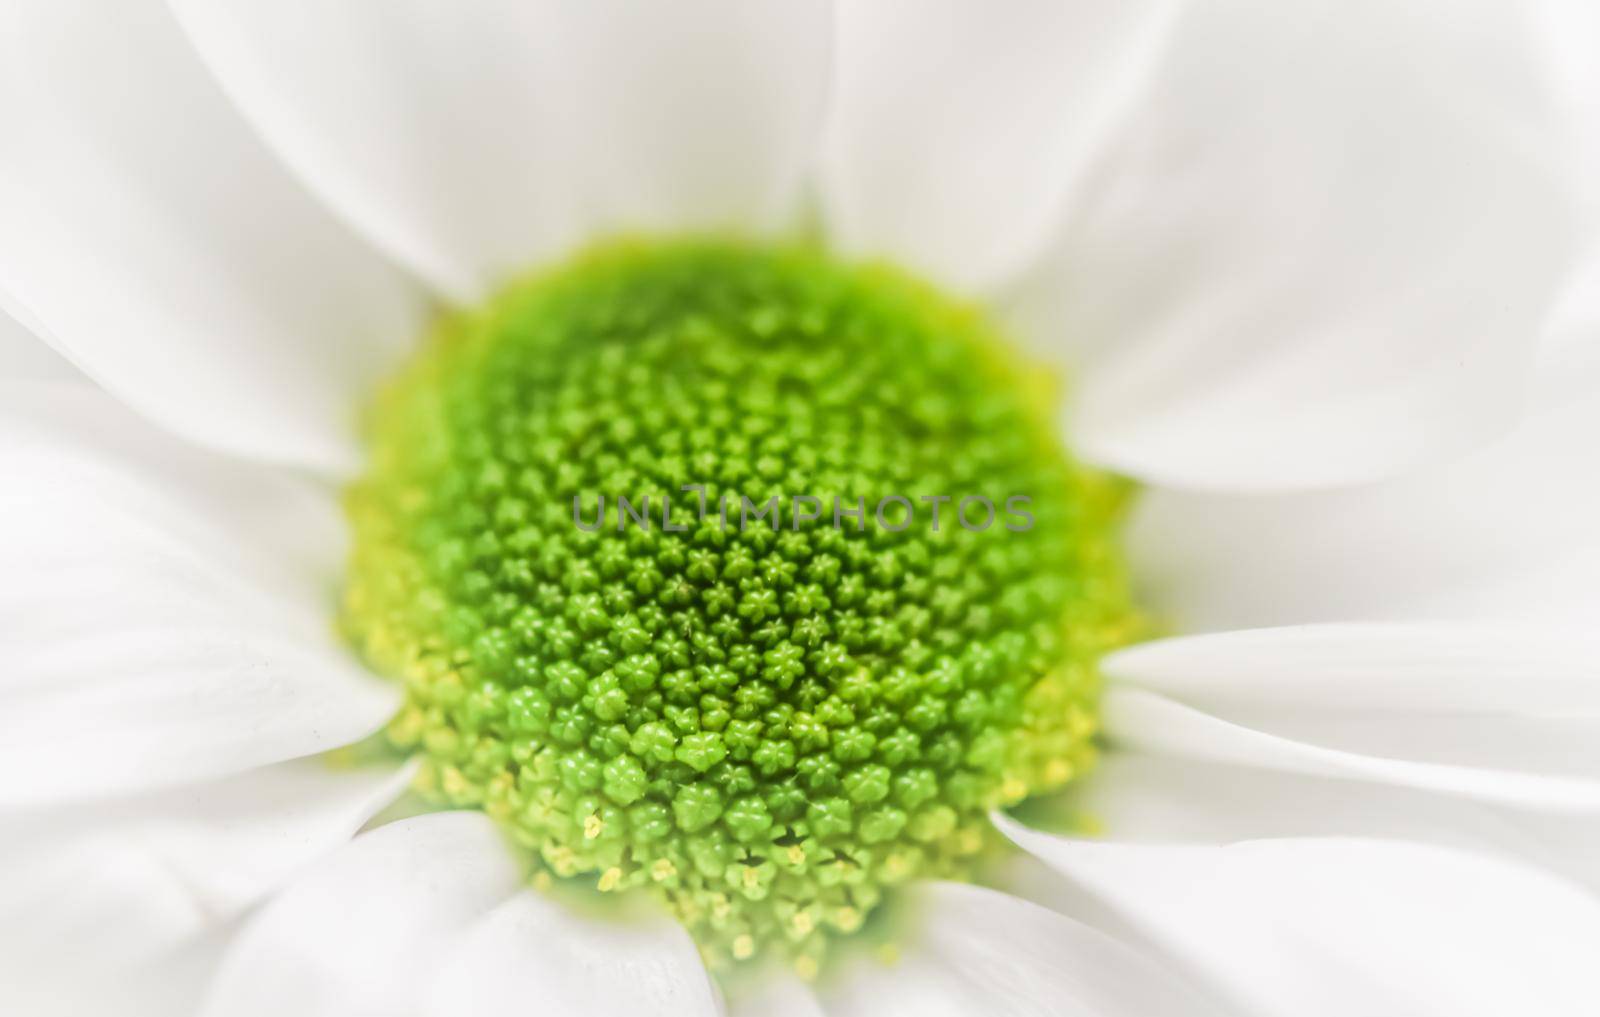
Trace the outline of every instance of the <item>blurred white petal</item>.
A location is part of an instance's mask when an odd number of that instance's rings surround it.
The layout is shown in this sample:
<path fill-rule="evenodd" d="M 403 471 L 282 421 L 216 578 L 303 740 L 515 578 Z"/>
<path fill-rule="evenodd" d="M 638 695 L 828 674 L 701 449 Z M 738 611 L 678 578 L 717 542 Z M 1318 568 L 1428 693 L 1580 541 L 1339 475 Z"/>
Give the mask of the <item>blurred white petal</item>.
<path fill-rule="evenodd" d="M 1545 406 L 1509 435 L 1458 460 L 1385 483 L 1342 491 L 1250 497 L 1151 490 L 1139 503 L 1129 532 L 1130 551 L 1145 603 L 1178 630 L 1189 632 L 1328 621 L 1444 618 L 1518 620 L 1589 627 L 1600 613 L 1600 472 L 1593 468 L 1595 437 L 1600 434 L 1600 388 L 1590 384 L 1586 395 Z"/>
<path fill-rule="evenodd" d="M 914 891 L 916 929 L 892 966 L 863 961 L 848 969 L 837 988 L 824 996 L 830 1017 L 964 1017 L 978 1013 L 1000 1017 L 1152 1017 L 1215 1017 L 1220 1014 L 1200 993 L 1131 948 L 1097 930 L 1032 903 L 991 890 L 963 884 L 933 883 Z"/>
<path fill-rule="evenodd" d="M 7 307 L 103 386 L 158 423 L 210 447 L 325 469 L 344 469 L 356 462 L 353 421 L 367 388 L 416 334 L 419 306 L 411 287 L 300 190 L 242 123 L 205 72 L 163 6 L 150 0 L 105 3 L 14 0 L 0 11 L 0 220 L 0 285 Z"/>
<path fill-rule="evenodd" d="M 65 954 L 70 967 L 64 972 L 59 965 L 38 966 L 26 971 L 7 971 L 0 981 L 0 1013 L 30 1017 L 84 1017 L 88 1015 L 113 1015 L 117 1017 L 171 1017 L 195 1013 L 227 939 L 225 932 L 199 939 L 174 952 L 126 970 L 90 970 L 87 957 Z"/>
<path fill-rule="evenodd" d="M 1583 146 L 1588 158 L 1578 184 L 1583 187 L 1591 214 L 1600 215 L 1600 132 L 1595 129 L 1600 123 L 1600 61 L 1596 61 L 1596 40 L 1600 38 L 1600 10 L 1589 0 L 1539 0 L 1532 7 L 1539 16 L 1552 57 L 1549 72 L 1562 88 L 1573 118 L 1579 126 L 1578 142 Z"/>
<path fill-rule="evenodd" d="M 665 916 L 618 921 L 585 915 L 570 902 L 560 902 L 533 890 L 523 890 L 466 929 L 443 959 L 443 967 L 428 995 L 430 1017 L 514 1013 L 538 999 L 541 1011 L 556 1017 L 633 1017 L 644 1014 L 714 1017 L 722 1012 L 714 987 L 694 944 L 683 927 Z"/>
<path fill-rule="evenodd" d="M 23 324 L 7 312 L 5 295 L 0 292 L 0 383 L 19 381 L 73 380 L 82 378 L 81 373 Z"/>
<path fill-rule="evenodd" d="M 1533 6 L 1486 0 L 1317 0 L 1289 5 L 1225 0 L 1184 6 L 1162 58 L 1066 215 L 1058 243 L 1015 297 L 1009 316 L 1026 339 L 1059 355 L 1078 385 L 1069 428 L 1084 455 L 1157 484 L 1231 490 L 1291 489 L 1372 480 L 1473 444 L 1506 425 L 1519 403 L 1542 325 L 1574 256 L 1581 201 L 1574 182 L 1582 162 Z"/>
<path fill-rule="evenodd" d="M 1147 752 L 1122 750 L 1109 753 L 1090 774 L 1077 781 L 1055 804 L 1094 822 L 1108 843 L 1222 844 L 1263 838 L 1343 836 L 1411 841 L 1503 855 L 1559 872 L 1600 892 L 1600 815 L 1544 814 L 1470 798 L 1371 780 L 1324 776 L 1164 754 L 1158 749 Z"/>
<path fill-rule="evenodd" d="M 0 983 L 16 983 L 44 969 L 57 978 L 76 978 L 83 972 L 132 978 L 190 944 L 223 932 L 259 899 L 286 883 L 301 867 L 343 843 L 405 787 L 410 768 L 335 769 L 323 758 L 288 762 L 205 783 L 109 801 L 76 803 L 37 813 L 9 816 L 0 843 L 8 863 L 0 873 Z"/>
<path fill-rule="evenodd" d="M 1 638 L 6 660 L 0 690 L 0 804 L 43 803 L 202 780 L 346 745 L 380 728 L 398 704 L 398 686 L 373 677 L 359 665 L 334 633 L 335 595 L 344 539 L 338 507 L 331 493 L 294 476 L 200 451 L 157 431 L 93 387 L 9 384 L 0 403 L 0 512 Z"/>
<path fill-rule="evenodd" d="M 846 252 L 890 257 L 967 292 L 984 291 L 1012 277 L 1047 242 L 1061 205 L 1156 53 L 1173 4 L 1170 0 L 1134 0 L 1112 4 L 1059 3 L 1045 0 L 980 5 L 950 0 L 852 0 L 841 4 L 834 104 L 819 171 L 830 237 Z"/>
<path fill-rule="evenodd" d="M 1228 999 L 1237 1013 L 1254 1017 L 1347 1017 L 1351 1014 L 1390 1014 L 1423 1017 L 1497 1017 L 1516 1012 L 1558 1017 L 1591 1014 L 1600 992 L 1600 969 L 1591 960 L 1600 946 L 1600 906 L 1590 894 L 1535 869 L 1431 846 L 1349 839 L 1283 839 L 1210 846 L 1100 844 L 1037 833 L 1002 817 L 1002 826 L 1011 838 L 1105 905 L 1108 913 Z"/>
<path fill-rule="evenodd" d="M 1600 813 L 1600 636 L 1536 628 L 1409 624 L 1312 626 L 1246 631 L 1163 640 L 1116 652 L 1102 666 L 1112 685 L 1105 698 L 1104 723 L 1115 742 L 1141 750 L 1320 775 L 1359 777 L 1483 798 L 1530 808 Z"/>
<path fill-rule="evenodd" d="M 400 1016 L 425 1013 L 427 987 L 448 953 L 473 924 L 518 890 L 520 879 L 511 849 L 491 820 L 478 811 L 429 814 L 388 824 L 359 837 L 274 898 L 243 929 L 226 955 L 201 1012 L 209 1017 L 350 1017 L 354 1015 Z"/>
<path fill-rule="evenodd" d="M 459 300 L 599 233 L 633 230 L 760 229 L 793 214 L 828 87 L 828 7 L 768 0 L 705 0 L 643 6 L 614 0 L 577 4 L 547 0 L 518 4 L 466 0 L 368 0 L 330 5 L 313 0 L 182 0 L 174 6 L 220 81 L 300 176 L 368 236 Z"/>
<path fill-rule="evenodd" d="M 1571 276 L 1543 334 L 1535 376 L 1536 390 L 1532 401 L 1535 409 L 1552 408 L 1568 400 L 1595 399 L 1600 390 L 1600 236 L 1595 237 L 1576 271 Z M 1600 180 L 1600 159 L 1596 159 L 1595 176 Z M 1596 121 L 1600 123 L 1600 103 L 1597 103 Z"/>

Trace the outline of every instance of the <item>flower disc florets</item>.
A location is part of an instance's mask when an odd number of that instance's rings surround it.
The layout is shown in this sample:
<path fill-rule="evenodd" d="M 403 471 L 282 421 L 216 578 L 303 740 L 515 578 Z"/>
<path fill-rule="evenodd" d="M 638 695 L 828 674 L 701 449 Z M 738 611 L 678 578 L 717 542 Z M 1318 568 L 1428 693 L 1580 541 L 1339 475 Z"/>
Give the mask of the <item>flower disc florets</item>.
<path fill-rule="evenodd" d="M 483 309 L 448 320 L 417 360 L 381 395 L 371 425 L 371 469 L 349 496 L 356 540 L 344 624 L 372 666 L 405 682 L 406 703 L 389 736 L 424 759 L 419 788 L 443 805 L 484 808 L 554 877 L 580 877 L 605 891 L 642 887 L 661 895 L 715 964 L 774 950 L 813 972 L 832 936 L 856 931 L 890 887 L 917 878 L 964 878 L 997 839 L 986 812 L 1063 785 L 1093 761 L 1098 655 L 1128 638 L 1133 622 L 1115 531 L 1124 485 L 1075 463 L 1056 443 L 1044 386 L 1008 358 L 980 318 L 892 270 L 843 266 L 816 252 L 691 243 L 607 247 L 504 292 Z"/>

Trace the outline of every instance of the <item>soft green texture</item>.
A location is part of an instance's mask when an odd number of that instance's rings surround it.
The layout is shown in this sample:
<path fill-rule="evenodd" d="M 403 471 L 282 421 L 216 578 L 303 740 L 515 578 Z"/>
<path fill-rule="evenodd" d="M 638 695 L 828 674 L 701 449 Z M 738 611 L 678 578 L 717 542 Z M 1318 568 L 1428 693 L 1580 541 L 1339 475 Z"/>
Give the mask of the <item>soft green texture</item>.
<path fill-rule="evenodd" d="M 406 703 L 389 736 L 424 759 L 419 788 L 440 804 L 484 808 L 554 877 L 581 877 L 606 891 L 645 886 L 665 900 L 715 964 L 772 952 L 814 974 L 832 938 L 856 930 L 890 887 L 916 878 L 966 878 L 997 839 L 986 812 L 1061 786 L 1093 762 L 1099 654 L 1129 638 L 1136 626 L 1115 535 L 1126 486 L 1075 463 L 1054 439 L 1050 386 L 1007 353 L 980 316 L 890 269 L 844 266 L 814 251 L 691 242 L 611 245 L 506 290 L 484 308 L 446 321 L 420 356 L 381 394 L 371 421 L 371 467 L 348 495 L 355 542 L 343 623 L 372 666 L 405 682 Z M 823 518 L 793 528 L 792 506 L 739 532 L 739 496 L 758 504 L 775 494 L 818 496 Z M 1001 511 L 984 533 L 957 525 L 955 501 L 943 505 L 937 533 L 921 495 L 987 495 Z M 890 493 L 910 498 L 918 515 L 901 533 L 877 525 L 872 506 Z M 651 496 L 652 527 L 617 531 L 613 498 Z M 1031 496 L 1032 530 L 1007 530 L 1006 498 Z M 592 526 L 597 494 L 609 502 L 604 529 L 585 533 L 574 524 L 573 497 Z M 866 499 L 865 530 L 831 517 L 836 495 L 847 510 Z M 661 532 L 660 495 L 687 532 Z M 696 521 L 693 483 L 708 486 L 707 517 Z M 726 529 L 715 504 L 730 496 Z"/>

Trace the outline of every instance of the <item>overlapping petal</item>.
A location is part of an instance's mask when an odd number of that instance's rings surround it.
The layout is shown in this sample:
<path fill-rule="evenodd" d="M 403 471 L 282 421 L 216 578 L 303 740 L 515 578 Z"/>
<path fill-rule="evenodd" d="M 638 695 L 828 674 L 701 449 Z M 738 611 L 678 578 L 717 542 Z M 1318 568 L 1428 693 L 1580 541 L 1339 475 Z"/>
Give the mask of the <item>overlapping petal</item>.
<path fill-rule="evenodd" d="M 549 1015 L 624 1017 L 653 1013 L 711 1017 L 721 1012 L 717 993 L 685 928 L 663 915 L 614 917 L 588 916 L 578 907 L 526 888 L 508 899 L 471 926 L 448 953 L 428 995 L 428 1017 L 514 1012 L 536 998 Z"/>
<path fill-rule="evenodd" d="M 154 0 L 102 3 L 17 0 L 0 14 L 0 285 L 6 307 L 101 384 L 148 417 L 198 443 L 267 459 L 337 471 L 355 463 L 354 421 L 369 386 L 416 334 L 421 306 L 413 288 L 302 191 L 245 126 L 206 73 L 163 6 Z"/>
<path fill-rule="evenodd" d="M 1552 1016 L 1589 1014 L 1600 995 L 1600 973 L 1586 959 L 1600 946 L 1600 906 L 1592 896 L 1538 870 L 1444 848 L 1349 838 L 1291 838 L 1216 845 L 1142 845 L 1098 843 L 1041 834 L 1003 819 L 1008 835 L 1106 908 L 1107 918 L 1136 934 L 1181 970 L 1193 973 L 1242 1015 L 1337 1015 L 1373 1013 L 1460 1017 L 1530 1011 Z"/>
<path fill-rule="evenodd" d="M 478 812 L 447 812 L 390 823 L 356 839 L 275 898 L 253 918 L 229 947 L 201 1011 L 209 1017 L 297 1014 L 305 1017 L 422 1014 L 430 982 L 443 958 L 470 926 L 516 892 L 520 880 L 516 863 L 493 822 Z"/>
<path fill-rule="evenodd" d="M 717 1014 L 721 1007 L 704 968 L 684 929 L 660 917 L 620 925 L 524 887 L 514 856 L 492 821 L 479 812 L 448 812 L 401 820 L 365 834 L 315 868 L 253 918 L 227 951 L 202 1012 L 219 1017 L 279 1014 L 477 1015 L 516 1011 L 534 1005 L 551 1015 Z"/>
<path fill-rule="evenodd" d="M 1600 814 L 1535 812 L 1517 806 L 1395 783 L 1380 773 L 1368 778 L 1262 766 L 1261 759 L 1225 762 L 1156 749 L 1144 751 L 1123 748 L 1108 754 L 1095 769 L 1048 806 L 1044 815 L 1093 824 L 1107 843 L 1217 845 L 1268 838 L 1347 837 L 1418 842 L 1511 858 L 1544 868 L 1600 891 Z"/>
<path fill-rule="evenodd" d="M 1157 641 L 1114 654 L 1103 664 L 1112 686 L 1105 702 L 1105 725 L 1116 742 L 1135 749 L 1312 774 L 1364 778 L 1556 812 L 1600 812 L 1600 752 L 1595 749 L 1600 720 L 1600 638 L 1586 632 L 1524 626 L 1394 624 L 1308 626 L 1233 632 Z"/>
<path fill-rule="evenodd" d="M 1565 339 L 1568 356 L 1546 358 L 1545 394 L 1523 422 L 1505 436 L 1463 457 L 1381 484 L 1330 492 L 1249 496 L 1151 490 L 1140 502 L 1130 531 L 1130 550 L 1146 601 L 1165 623 L 1186 632 L 1320 622 L 1412 619 L 1510 620 L 1589 627 L 1600 608 L 1600 475 L 1591 465 L 1600 422 L 1600 402 L 1593 376 L 1585 383 L 1583 365 L 1600 346 L 1600 316 L 1591 331 L 1575 329 Z"/>
<path fill-rule="evenodd" d="M 988 293 L 1015 276 L 1049 241 L 1057 218 L 1157 53 L 1175 4 L 1165 0 L 1134 0 L 1112 4 L 1034 1 L 976 5 L 955 0 L 853 0 L 840 4 L 833 109 L 819 167 L 820 190 L 830 238 L 849 253 L 891 258 L 969 293 Z"/>
<path fill-rule="evenodd" d="M 309 0 L 175 3 L 187 29 L 221 82 L 298 174 L 361 230 L 452 297 L 469 299 L 504 277 L 600 235 L 634 230 L 749 230 L 769 227 L 794 215 L 827 90 L 829 25 L 827 5 L 714 0 L 644 6 L 607 0 L 596 3 L 385 0 L 330 5 Z"/>
<path fill-rule="evenodd" d="M 398 701 L 398 688 L 367 673 L 338 639 L 332 622 L 343 541 L 337 505 L 327 490 L 297 477 L 191 448 L 154 429 L 93 387 L 10 383 L 0 404 L 0 514 L 6 522 L 0 533 L 0 619 L 6 664 L 0 684 L 0 805 L 51 804 L 205 780 L 335 748 L 368 736 L 388 720 Z"/>
<path fill-rule="evenodd" d="M 0 382 L 23 381 L 62 380 L 83 377 L 69 363 L 14 317 L 6 312 L 6 300 L 0 293 Z"/>
<path fill-rule="evenodd" d="M 1001 1017 L 1051 1015 L 1066 1017 L 1221 1017 L 1209 997 L 1137 951 L 1095 929 L 1034 904 L 994 891 L 966 885 L 937 883 L 917 892 L 918 930 L 895 963 L 885 966 L 866 961 L 857 964 L 825 1002 L 828 1013 L 837 1017 L 947 1017 L 984 1013 Z"/>
<path fill-rule="evenodd" d="M 0 875 L 0 981 L 15 985 L 29 978 L 72 979 L 77 974 L 62 962 L 134 978 L 141 967 L 158 966 L 228 931 L 250 906 L 287 883 L 304 865 L 339 846 L 403 789 L 411 771 L 399 766 L 337 769 L 324 758 L 286 762 L 206 783 L 92 803 L 80 803 L 8 817 L 0 842 L 7 863 Z"/>
<path fill-rule="evenodd" d="M 1370 481 L 1463 449 L 1505 427 L 1520 405 L 1540 331 L 1577 254 L 1583 228 L 1583 136 L 1596 128 L 1578 117 L 1549 67 L 1554 61 L 1537 5 L 1481 0 L 1326 0 L 1288 5 L 1234 1 L 1184 5 L 1151 72 L 1067 210 L 1056 244 L 1013 298 L 1011 320 L 1033 343 L 1056 352 L 1079 386 L 1068 429 L 1085 455 L 1154 483 L 1217 490 L 1285 490 Z"/>

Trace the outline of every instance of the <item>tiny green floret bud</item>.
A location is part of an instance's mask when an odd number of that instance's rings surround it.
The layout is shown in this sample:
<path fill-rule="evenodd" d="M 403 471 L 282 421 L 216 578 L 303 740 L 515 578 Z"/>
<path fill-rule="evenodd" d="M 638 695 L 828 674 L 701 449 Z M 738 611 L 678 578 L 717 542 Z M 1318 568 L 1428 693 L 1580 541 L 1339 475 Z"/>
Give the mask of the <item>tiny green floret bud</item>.
<path fill-rule="evenodd" d="M 775 954 L 814 974 L 833 940 L 855 933 L 891 888 L 919 878 L 965 879 L 1000 842 L 987 813 L 1062 786 L 1094 762 L 1099 656 L 1137 631 L 1117 535 L 1130 486 L 1078 463 L 1059 445 L 1042 371 L 1020 363 L 977 313 L 888 268 L 844 265 L 816 251 L 709 242 L 608 245 L 503 291 L 483 308 L 451 316 L 377 400 L 370 421 L 370 468 L 348 493 L 355 540 L 342 617 L 346 633 L 373 668 L 404 683 L 405 701 L 388 737 L 423 760 L 418 789 L 442 806 L 481 808 L 503 825 L 548 877 L 582 880 L 605 892 L 640 888 L 663 899 L 715 965 Z"/>

